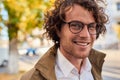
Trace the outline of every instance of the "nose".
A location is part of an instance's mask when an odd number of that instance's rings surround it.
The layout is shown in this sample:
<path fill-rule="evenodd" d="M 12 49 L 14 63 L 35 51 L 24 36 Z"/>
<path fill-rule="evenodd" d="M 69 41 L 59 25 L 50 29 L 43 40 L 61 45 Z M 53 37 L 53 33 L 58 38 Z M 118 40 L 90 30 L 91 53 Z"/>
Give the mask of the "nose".
<path fill-rule="evenodd" d="M 80 37 L 90 37 L 90 34 L 88 30 L 87 25 L 85 25 L 79 34 Z"/>

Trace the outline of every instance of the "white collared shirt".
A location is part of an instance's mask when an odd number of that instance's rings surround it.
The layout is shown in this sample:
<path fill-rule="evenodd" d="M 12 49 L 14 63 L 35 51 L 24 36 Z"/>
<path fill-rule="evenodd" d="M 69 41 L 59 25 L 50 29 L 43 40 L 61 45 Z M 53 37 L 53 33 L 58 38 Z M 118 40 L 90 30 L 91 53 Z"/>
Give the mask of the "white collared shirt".
<path fill-rule="evenodd" d="M 55 71 L 57 79 L 58 80 L 94 80 L 91 72 L 91 64 L 88 58 L 85 59 L 82 66 L 81 67 L 80 75 L 78 72 L 77 68 L 72 64 L 70 63 L 72 62 L 68 62 L 70 61 L 66 59 L 60 51 L 58 48 L 57 52 L 56 63 L 55 67 Z"/>

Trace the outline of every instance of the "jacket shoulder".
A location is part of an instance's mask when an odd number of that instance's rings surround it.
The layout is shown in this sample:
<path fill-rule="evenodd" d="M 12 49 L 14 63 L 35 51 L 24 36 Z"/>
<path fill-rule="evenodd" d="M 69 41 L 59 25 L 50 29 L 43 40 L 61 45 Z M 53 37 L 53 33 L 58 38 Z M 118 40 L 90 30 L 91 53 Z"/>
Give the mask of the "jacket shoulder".
<path fill-rule="evenodd" d="M 33 68 L 27 72 L 22 76 L 20 80 L 46 80 L 36 68 Z"/>
<path fill-rule="evenodd" d="M 91 63 L 94 67 L 97 67 L 95 68 L 101 72 L 104 61 L 106 54 L 102 52 L 98 51 L 94 49 L 93 48 L 90 52 L 89 58 Z"/>
<path fill-rule="evenodd" d="M 100 51 L 93 49 L 91 49 L 90 53 L 90 57 L 94 56 L 95 57 L 99 57 L 99 59 L 104 59 L 106 55 L 106 54 Z"/>
<path fill-rule="evenodd" d="M 35 70 L 35 68 L 33 68 L 27 72 L 23 75 L 22 76 L 20 80 L 30 80 L 31 77 Z"/>

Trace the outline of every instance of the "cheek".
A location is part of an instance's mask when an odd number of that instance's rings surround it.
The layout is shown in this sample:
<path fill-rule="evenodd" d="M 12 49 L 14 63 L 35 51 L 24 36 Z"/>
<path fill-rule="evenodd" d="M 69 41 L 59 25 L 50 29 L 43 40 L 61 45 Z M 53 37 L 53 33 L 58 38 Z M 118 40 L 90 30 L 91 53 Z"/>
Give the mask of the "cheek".
<path fill-rule="evenodd" d="M 65 27 L 64 25 L 61 29 L 61 33 L 60 31 L 59 36 L 61 38 L 68 38 L 68 36 L 71 36 L 71 31 L 70 33 L 69 29 L 67 25 Z"/>
<path fill-rule="evenodd" d="M 70 33 L 66 31 L 64 32 L 62 32 L 61 35 L 60 39 L 60 43 L 65 45 L 66 44 L 70 44 L 72 40 L 72 35 L 68 34 Z"/>
<path fill-rule="evenodd" d="M 68 33 L 66 31 L 65 33 L 61 33 L 60 42 L 68 42 L 70 39 L 70 37 Z"/>

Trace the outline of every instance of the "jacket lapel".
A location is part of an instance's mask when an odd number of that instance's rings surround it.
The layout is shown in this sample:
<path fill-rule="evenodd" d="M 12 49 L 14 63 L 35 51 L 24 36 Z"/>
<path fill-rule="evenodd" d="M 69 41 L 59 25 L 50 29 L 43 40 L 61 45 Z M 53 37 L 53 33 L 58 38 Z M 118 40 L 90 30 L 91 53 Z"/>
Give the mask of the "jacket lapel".
<path fill-rule="evenodd" d="M 45 54 L 38 62 L 35 66 L 35 68 L 39 70 L 40 71 L 42 76 L 46 78 L 48 80 L 56 80 L 55 71 L 55 58 L 57 50 L 56 47 L 53 47 L 46 53 Z"/>

